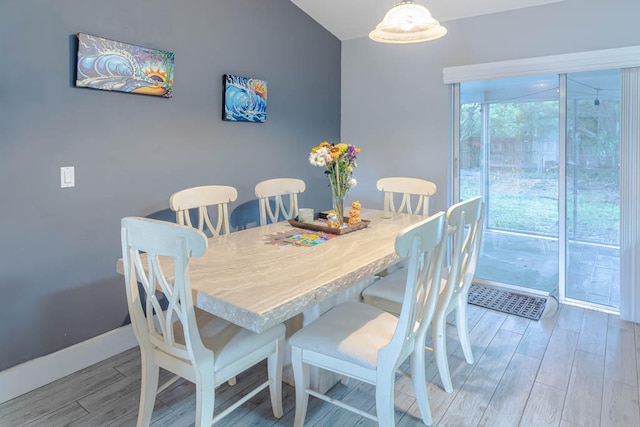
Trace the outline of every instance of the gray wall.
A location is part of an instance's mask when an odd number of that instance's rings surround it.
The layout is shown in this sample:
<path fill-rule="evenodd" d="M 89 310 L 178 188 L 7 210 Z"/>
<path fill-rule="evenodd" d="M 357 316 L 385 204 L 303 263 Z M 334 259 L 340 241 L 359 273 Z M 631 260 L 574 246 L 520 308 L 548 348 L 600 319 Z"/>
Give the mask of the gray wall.
<path fill-rule="evenodd" d="M 380 205 L 382 199 L 375 187 L 376 180 L 382 176 L 405 175 L 431 179 L 438 187 L 438 192 L 431 202 L 431 212 L 447 208 L 447 194 L 450 95 L 442 80 L 442 69 L 446 67 L 629 46 L 640 45 L 640 31 L 638 27 L 640 4 L 638 0 L 567 0 L 563 2 L 442 23 L 450 31 L 444 38 L 430 42 L 408 45 L 383 45 L 365 38 L 342 42 L 342 106 L 341 139 L 363 147 L 357 174 L 360 184 L 351 195 L 360 198 L 364 205 Z"/>
<path fill-rule="evenodd" d="M 0 1 L 0 176 L 3 211 L 0 237 L 0 370 L 82 341 L 118 327 L 128 321 L 122 276 L 115 274 L 115 261 L 120 257 L 119 222 L 122 216 L 135 215 L 174 218 L 166 212 L 169 196 L 176 190 L 196 185 L 221 184 L 236 186 L 240 199 L 231 205 L 234 228 L 256 225 L 257 209 L 253 189 L 258 180 L 281 176 L 300 177 L 308 183 L 300 205 L 327 209 L 331 200 L 323 173 L 308 163 L 309 149 L 324 140 L 338 141 L 340 129 L 340 42 L 287 0 L 115 0 L 107 1 L 55 0 Z M 75 64 L 74 35 L 77 31 L 175 53 L 175 91 L 172 99 L 73 88 Z M 225 72 L 268 80 L 268 118 L 265 124 L 221 122 L 222 88 L 221 77 Z M 60 166 L 76 166 L 76 188 L 60 189 Z"/>

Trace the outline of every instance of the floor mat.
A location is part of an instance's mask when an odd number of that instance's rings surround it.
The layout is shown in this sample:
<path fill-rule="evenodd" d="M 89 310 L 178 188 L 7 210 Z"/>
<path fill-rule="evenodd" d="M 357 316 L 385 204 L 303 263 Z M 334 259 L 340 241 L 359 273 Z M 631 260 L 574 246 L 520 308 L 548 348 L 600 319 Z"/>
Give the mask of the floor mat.
<path fill-rule="evenodd" d="M 539 320 L 543 313 L 546 305 L 546 298 L 537 297 L 515 293 L 511 291 L 487 287 L 480 285 L 472 284 L 469 291 L 468 302 L 475 305 L 507 313 L 534 320 Z"/>

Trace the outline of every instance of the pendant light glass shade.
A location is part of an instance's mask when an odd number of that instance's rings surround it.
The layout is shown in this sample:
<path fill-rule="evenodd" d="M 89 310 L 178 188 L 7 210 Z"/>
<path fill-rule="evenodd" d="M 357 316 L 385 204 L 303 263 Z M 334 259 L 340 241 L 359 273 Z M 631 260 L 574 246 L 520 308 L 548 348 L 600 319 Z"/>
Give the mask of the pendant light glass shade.
<path fill-rule="evenodd" d="M 375 41 L 385 43 L 411 43 L 422 42 L 436 39 L 442 37 L 447 33 L 447 29 L 441 25 L 437 20 L 433 18 L 427 8 L 421 5 L 417 4 L 412 0 L 405 0 L 394 5 L 386 14 L 383 19 L 369 35 L 369 38 Z"/>

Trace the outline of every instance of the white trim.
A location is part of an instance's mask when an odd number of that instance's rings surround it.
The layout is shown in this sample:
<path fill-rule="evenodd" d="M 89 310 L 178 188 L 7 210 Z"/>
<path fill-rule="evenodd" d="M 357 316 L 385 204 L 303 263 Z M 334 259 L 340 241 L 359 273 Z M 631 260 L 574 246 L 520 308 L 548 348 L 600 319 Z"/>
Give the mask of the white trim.
<path fill-rule="evenodd" d="M 567 75 L 563 73 L 559 75 L 559 92 L 558 105 L 559 109 L 558 150 L 558 249 L 558 286 L 555 295 L 558 299 L 560 303 L 564 303 L 566 298 L 567 272 L 568 274 L 567 247 L 567 200 L 566 196 L 567 192 L 567 146 Z"/>
<path fill-rule="evenodd" d="M 621 176 L 620 195 L 621 201 L 620 256 L 620 314 L 622 319 L 627 321 L 640 322 L 640 199 L 640 173 L 638 166 L 640 159 L 640 69 L 634 69 L 622 70 L 621 81 L 622 86 L 620 108 L 620 148 Z"/>
<path fill-rule="evenodd" d="M 478 278 L 474 278 L 472 283 L 488 287 L 506 290 L 510 290 L 525 295 L 540 297 L 551 298 L 553 297 L 550 292 L 532 288 L 500 282 L 494 281 Z"/>
<path fill-rule="evenodd" d="M 640 46 L 618 48 L 565 54 L 506 61 L 443 68 L 443 79 L 445 84 L 484 80 L 507 78 L 546 74 L 557 74 L 607 69 L 636 67 L 640 66 Z"/>
<path fill-rule="evenodd" d="M 45 356 L 34 359 L 0 372 L 0 403 L 2 403 L 99 362 L 136 346 L 137 342 L 131 324 L 119 328 Z"/>

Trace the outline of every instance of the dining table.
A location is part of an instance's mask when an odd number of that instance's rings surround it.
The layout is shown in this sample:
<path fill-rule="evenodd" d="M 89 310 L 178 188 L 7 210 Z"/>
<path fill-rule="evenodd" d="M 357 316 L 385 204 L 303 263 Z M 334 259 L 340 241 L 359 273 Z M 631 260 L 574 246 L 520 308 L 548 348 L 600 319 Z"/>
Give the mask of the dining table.
<path fill-rule="evenodd" d="M 339 235 L 327 234 L 328 239 L 319 244 L 308 246 L 288 242 L 286 238 L 294 234 L 304 234 L 310 231 L 294 227 L 288 220 L 237 231 L 208 239 L 208 248 L 203 256 L 189 259 L 190 280 L 195 306 L 249 330 L 259 333 L 281 322 L 287 326 L 287 337 L 315 319 L 339 302 L 360 299 L 360 292 L 374 281 L 377 274 L 393 266 L 401 260 L 395 253 L 395 239 L 400 230 L 425 218 L 419 215 L 401 214 L 386 215 L 382 210 L 362 208 L 361 215 L 367 226 Z M 312 377 L 312 385 L 325 390 L 335 382 L 330 378 L 322 380 Z M 284 377 L 286 382 L 294 383 L 286 356 Z M 172 259 L 168 258 L 160 262 L 165 272 L 172 267 Z M 116 270 L 123 275 L 122 259 L 118 259 Z"/>

